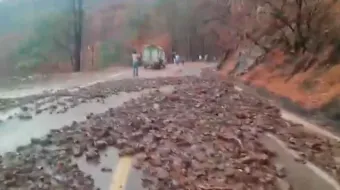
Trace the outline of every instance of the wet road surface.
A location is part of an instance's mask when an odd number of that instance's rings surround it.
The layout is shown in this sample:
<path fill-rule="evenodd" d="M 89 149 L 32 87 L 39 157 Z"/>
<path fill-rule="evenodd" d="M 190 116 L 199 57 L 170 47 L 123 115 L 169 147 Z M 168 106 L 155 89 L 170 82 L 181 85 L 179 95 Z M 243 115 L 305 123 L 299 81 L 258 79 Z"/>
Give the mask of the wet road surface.
<path fill-rule="evenodd" d="M 94 113 L 95 114 L 104 112 L 110 108 L 113 108 L 121 105 L 125 102 L 149 92 L 150 91 L 146 90 L 142 92 L 128 93 L 122 93 L 118 95 L 112 96 L 106 99 L 105 103 L 92 102 L 88 103 L 84 103 L 77 106 L 71 109 L 67 112 L 63 114 L 50 114 L 46 112 L 36 116 L 31 120 L 23 121 L 16 119 L 9 120 L 1 124 L 0 125 L 0 137 L 1 141 L 0 146 L 0 154 L 10 151 L 14 151 L 18 147 L 30 143 L 31 138 L 39 138 L 45 136 L 52 129 L 59 129 L 64 126 L 70 124 L 74 121 L 79 122 L 85 120 L 86 115 L 90 113 Z"/>
<path fill-rule="evenodd" d="M 108 97 L 103 103 L 93 101 L 88 103 L 83 103 L 73 108 L 62 114 L 49 114 L 48 112 L 34 116 L 32 120 L 22 121 L 17 118 L 7 119 L 8 116 L 15 115 L 21 112 L 21 108 L 16 108 L 2 113 L 0 119 L 4 121 L 0 125 L 0 155 L 9 152 L 14 151 L 20 146 L 26 145 L 30 143 L 32 138 L 41 138 L 48 134 L 51 129 L 59 129 L 66 125 L 70 125 L 74 121 L 80 122 L 85 120 L 86 115 L 90 113 L 96 114 L 104 112 L 110 108 L 121 106 L 125 102 L 151 92 L 153 90 L 149 89 L 140 92 L 122 93 Z M 132 158 L 128 157 L 119 159 L 117 150 L 113 149 L 109 149 L 105 154 L 99 165 L 89 165 L 86 161 L 84 157 L 80 159 L 75 160 L 78 164 L 80 169 L 86 173 L 92 175 L 94 179 L 97 188 L 114 190 L 123 189 L 127 190 L 142 189 L 140 177 L 141 173 L 132 168 Z M 104 75 L 100 81 L 97 76 L 82 82 L 83 77 L 76 78 L 71 82 L 66 83 L 42 84 L 34 88 L 28 87 L 19 88 L 0 93 L 0 97 L 18 97 L 42 93 L 47 90 L 51 92 L 62 89 L 69 89 L 74 90 L 110 80 L 115 80 L 131 78 L 131 70 L 123 70 L 109 75 Z M 141 69 L 140 74 L 140 78 L 148 78 L 172 76 L 195 75 L 199 75 L 201 68 L 212 65 L 200 64 L 187 64 L 184 66 L 169 65 L 166 70 L 154 71 Z M 172 87 L 162 87 L 160 91 L 171 91 Z M 102 172 L 102 168 L 110 169 L 110 172 Z"/>
<path fill-rule="evenodd" d="M 119 70 L 114 70 L 110 72 L 106 71 L 99 71 L 96 73 L 87 73 L 63 74 L 55 76 L 56 79 L 48 81 L 38 81 L 34 84 L 30 84 L 16 85 L 10 88 L 6 87 L 0 87 L 0 98 L 13 98 L 26 96 L 30 95 L 39 94 L 46 92 L 52 92 L 63 89 L 72 89 L 76 90 L 80 87 L 85 87 L 93 85 L 102 82 L 112 80 L 117 80 L 121 79 L 132 78 L 132 70 L 129 68 L 119 68 Z M 141 78 L 148 78 L 161 77 L 172 76 L 191 75 L 195 75 L 199 74 L 200 70 L 205 67 L 213 66 L 216 64 L 192 63 L 188 63 L 183 66 L 182 65 L 178 66 L 172 64 L 168 65 L 165 70 L 147 70 L 141 67 L 139 73 Z"/>
<path fill-rule="evenodd" d="M 89 72 L 79 73 L 68 73 L 54 74 L 50 76 L 40 76 L 35 79 L 28 81 L 24 81 L 20 84 L 14 83 L 0 86 L 0 98 L 7 97 L 18 97 L 30 95 L 43 93 L 45 91 L 54 91 L 60 89 L 66 89 L 75 88 L 84 85 L 90 85 L 94 83 L 113 79 L 118 76 L 123 72 L 128 70 L 128 68 L 111 68 L 104 71 Z"/>
<path fill-rule="evenodd" d="M 31 138 L 37 138 L 42 137 L 48 133 L 51 129 L 58 129 L 75 121 L 83 121 L 86 115 L 91 112 L 95 114 L 103 112 L 110 108 L 119 106 L 129 100 L 150 92 L 150 90 L 144 90 L 143 92 L 129 93 L 122 93 L 107 98 L 104 103 L 100 103 L 94 102 L 81 104 L 65 113 L 56 115 L 46 113 L 36 116 L 31 120 L 22 122 L 16 119 L 13 119 L 0 124 L 0 154 L 10 151 L 14 151 L 19 146 L 30 143 Z M 76 161 L 82 171 L 93 176 L 96 186 L 101 189 L 118 190 L 129 190 L 142 189 L 140 177 L 141 173 L 132 168 L 133 160 L 129 157 L 119 158 L 117 150 L 113 149 L 109 149 L 103 154 L 106 154 L 98 165 L 89 165 L 84 158 L 78 159 Z M 269 148 L 274 150 L 280 152 L 278 162 L 288 165 L 287 169 L 289 173 L 288 179 L 292 184 L 295 189 L 305 189 L 306 186 L 309 190 L 328 189 L 336 189 L 328 183 L 323 180 L 313 171 L 306 166 L 296 163 L 286 151 L 266 137 L 265 141 L 270 145 Z M 198 74 L 202 67 L 195 65 L 188 64 L 183 67 L 175 67 L 171 66 L 167 70 L 161 71 L 141 71 L 141 77 L 150 78 L 160 76 L 179 75 L 177 76 Z M 131 78 L 131 71 L 123 71 L 118 75 L 116 74 L 108 80 L 116 79 Z M 101 81 L 96 80 L 83 85 L 84 87 Z M 108 172 L 103 172 L 102 168 L 110 169 Z M 162 89 L 168 91 L 169 87 Z M 308 180 L 313 180 L 309 184 Z M 37 93 L 38 91 L 33 92 Z"/>

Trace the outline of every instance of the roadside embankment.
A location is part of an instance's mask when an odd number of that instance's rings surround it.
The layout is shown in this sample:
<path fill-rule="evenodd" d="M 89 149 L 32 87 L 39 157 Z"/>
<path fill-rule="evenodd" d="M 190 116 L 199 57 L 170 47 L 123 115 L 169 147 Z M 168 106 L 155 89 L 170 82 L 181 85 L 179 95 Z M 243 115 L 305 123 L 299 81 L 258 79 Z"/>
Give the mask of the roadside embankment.
<path fill-rule="evenodd" d="M 340 66 L 338 65 L 322 71 L 313 67 L 304 72 L 295 74 L 293 77 L 289 78 L 287 73 L 290 72 L 289 68 L 281 66 L 287 61 L 286 55 L 279 51 L 273 51 L 267 56 L 264 64 L 260 64 L 252 70 L 241 76 L 235 77 L 239 82 L 250 87 L 262 96 L 275 100 L 275 103 L 281 107 L 304 117 L 315 120 L 319 124 L 336 126 L 340 121 L 340 103 L 339 99 L 340 89 Z M 230 72 L 234 69 L 238 58 L 236 53 L 234 54 L 226 62 L 220 72 L 222 77 L 229 77 L 231 76 Z"/>

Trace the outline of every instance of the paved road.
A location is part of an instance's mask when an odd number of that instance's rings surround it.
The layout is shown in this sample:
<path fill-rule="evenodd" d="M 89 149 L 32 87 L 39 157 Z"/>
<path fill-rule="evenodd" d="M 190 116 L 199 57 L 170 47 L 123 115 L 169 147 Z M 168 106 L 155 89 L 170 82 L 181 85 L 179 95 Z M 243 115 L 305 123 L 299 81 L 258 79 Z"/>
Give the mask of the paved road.
<path fill-rule="evenodd" d="M 132 78 L 132 70 L 129 68 L 122 68 L 114 69 L 114 68 L 107 71 L 100 71 L 88 73 L 82 73 L 60 74 L 50 77 L 54 79 L 45 80 L 39 80 L 34 83 L 29 84 L 25 84 L 8 88 L 0 87 L 0 98 L 22 97 L 25 96 L 37 94 L 40 94 L 46 91 L 54 91 L 62 89 L 72 89 L 74 88 L 90 86 L 94 84 L 110 80 L 115 80 L 127 78 Z M 215 64 L 193 63 L 188 63 L 183 66 L 177 66 L 172 64 L 168 65 L 165 70 L 146 70 L 142 68 L 140 70 L 140 77 L 144 78 L 163 77 L 161 76 L 186 75 L 198 74 L 201 68 L 214 65 Z"/>
<path fill-rule="evenodd" d="M 146 90 L 145 91 L 132 93 L 123 93 L 107 98 L 105 104 L 99 103 L 90 103 L 82 104 L 74 108 L 63 114 L 54 115 L 46 114 L 42 114 L 29 121 L 23 122 L 14 119 L 0 124 L 0 154 L 15 150 L 18 146 L 28 144 L 33 136 L 38 138 L 47 134 L 52 129 L 57 129 L 74 121 L 80 121 L 84 120 L 89 111 L 93 113 L 100 113 L 105 111 L 110 107 L 116 107 L 133 98 L 136 98 L 150 91 Z M 133 160 L 129 157 L 119 158 L 116 149 L 110 149 L 106 152 L 107 156 L 102 159 L 100 165 L 90 165 L 83 159 L 76 160 L 80 169 L 87 173 L 92 175 L 95 181 L 95 185 L 101 189 L 106 190 L 131 190 L 142 189 L 140 177 L 140 172 L 133 169 L 132 166 Z M 282 155 L 278 161 L 289 165 L 286 170 L 294 174 L 292 179 L 296 187 L 302 187 L 306 185 L 307 181 L 313 179 L 309 184 L 308 189 L 315 190 L 319 187 L 328 187 L 322 189 L 337 189 L 332 187 L 324 180 L 320 181 L 320 177 L 311 169 L 306 166 L 296 164 L 288 152 L 273 140 L 266 138 L 272 149 L 279 150 Z M 141 70 L 140 77 L 147 78 L 162 76 L 191 75 L 199 74 L 199 70 L 210 65 L 199 63 L 189 63 L 184 66 L 179 66 L 171 65 L 165 70 L 157 71 Z M 131 70 L 121 70 L 121 71 L 103 75 L 101 80 L 95 77 L 84 80 L 80 77 L 75 79 L 70 83 L 56 85 L 58 89 L 66 88 L 73 89 L 79 86 L 83 87 L 107 80 L 117 80 L 127 78 L 131 78 L 132 75 Z M 36 91 L 32 91 L 29 93 L 39 93 L 46 89 L 55 90 L 47 85 L 42 87 Z M 99 170 L 104 167 L 113 169 L 111 173 L 104 173 Z M 28 89 L 21 89 L 24 95 L 30 90 Z M 16 95 L 12 90 L 12 95 Z M 295 171 L 297 167 L 299 172 Z"/>
<path fill-rule="evenodd" d="M 18 146 L 29 144 L 32 138 L 39 138 L 45 136 L 52 129 L 58 129 L 75 121 L 81 121 L 85 120 L 85 116 L 91 112 L 95 114 L 104 112 L 110 108 L 119 106 L 129 100 L 150 92 L 150 90 L 145 90 L 141 92 L 127 93 L 121 93 L 118 95 L 114 95 L 106 99 L 104 104 L 95 102 L 81 104 L 63 114 L 52 115 L 48 113 L 43 113 L 36 116 L 31 120 L 23 122 L 17 119 L 8 120 L 0 124 L 0 154 L 15 150 Z M 141 174 L 131 168 L 132 162 L 132 158 L 119 158 L 116 149 L 111 149 L 105 154 L 109 155 L 103 159 L 99 166 L 88 165 L 85 160 L 81 159 L 77 160 L 79 166 L 85 173 L 92 174 L 94 178 L 96 186 L 105 189 L 116 190 L 121 189 L 129 190 L 142 189 L 139 178 Z M 106 73 L 102 73 L 102 77 L 99 81 L 98 74 L 96 74 L 91 78 L 85 79 L 81 74 L 66 83 L 59 83 L 55 81 L 51 84 L 46 83 L 35 88 L 30 87 L 22 88 L 1 93 L 1 97 L 15 97 L 42 93 L 44 90 L 52 91 L 62 89 L 76 89 L 80 87 L 90 86 L 97 83 L 106 81 L 123 79 L 132 77 L 132 72 L 129 68 L 118 72 Z M 189 63 L 183 66 L 170 65 L 164 70 L 155 71 L 140 69 L 140 78 L 147 78 L 171 76 L 194 75 L 199 74 L 201 69 L 210 65 L 199 63 Z M 112 169 L 113 173 L 104 173 L 99 170 L 104 167 Z M 11 111 L 11 114 L 21 109 L 18 108 Z M 5 113 L 2 117 L 6 117 Z M 125 188 L 125 184 L 129 184 Z M 168 91 L 168 88 L 163 89 Z"/>

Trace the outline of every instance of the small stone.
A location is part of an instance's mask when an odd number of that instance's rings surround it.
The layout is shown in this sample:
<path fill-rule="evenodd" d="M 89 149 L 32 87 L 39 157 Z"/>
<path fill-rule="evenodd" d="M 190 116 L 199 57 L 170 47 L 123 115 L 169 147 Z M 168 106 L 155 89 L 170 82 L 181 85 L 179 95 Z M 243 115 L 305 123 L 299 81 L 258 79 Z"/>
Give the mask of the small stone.
<path fill-rule="evenodd" d="M 97 151 L 93 150 L 89 150 L 91 151 L 86 152 L 85 157 L 86 155 L 86 160 L 91 161 L 91 160 L 95 160 L 99 158 L 100 158 L 100 156 Z"/>
<path fill-rule="evenodd" d="M 101 167 L 101 171 L 107 173 L 113 172 L 112 171 L 112 169 L 107 167 L 103 167 L 102 169 Z"/>
<path fill-rule="evenodd" d="M 302 156 L 298 155 L 294 155 L 294 160 L 297 162 L 304 164 L 306 163 L 306 161 L 303 157 L 302 159 Z"/>
<path fill-rule="evenodd" d="M 41 109 L 36 109 L 35 113 L 37 114 L 35 115 L 38 115 L 42 113 L 44 111 Z"/>
<path fill-rule="evenodd" d="M 21 106 L 21 110 L 24 112 L 27 112 L 29 108 L 27 106 L 23 106 L 22 108 Z"/>
<path fill-rule="evenodd" d="M 40 139 L 38 138 L 31 138 L 31 143 L 34 144 L 40 144 Z"/>
<path fill-rule="evenodd" d="M 281 178 L 286 177 L 286 171 L 284 166 L 280 164 L 275 164 L 276 174 L 277 176 Z"/>
<path fill-rule="evenodd" d="M 18 117 L 20 120 L 29 120 L 33 118 L 32 114 L 31 114 L 28 112 L 23 112 L 19 114 Z"/>
<path fill-rule="evenodd" d="M 240 112 L 235 114 L 238 119 L 246 119 L 247 117 L 247 115 L 245 114 L 246 113 Z"/>
<path fill-rule="evenodd" d="M 100 140 L 95 142 L 95 146 L 98 150 L 102 150 L 106 148 L 108 144 L 106 141 Z"/>
<path fill-rule="evenodd" d="M 73 150 L 73 156 L 77 157 L 81 157 L 83 154 L 84 150 L 81 150 L 83 149 L 79 146 L 77 147 L 73 147 L 72 152 Z"/>

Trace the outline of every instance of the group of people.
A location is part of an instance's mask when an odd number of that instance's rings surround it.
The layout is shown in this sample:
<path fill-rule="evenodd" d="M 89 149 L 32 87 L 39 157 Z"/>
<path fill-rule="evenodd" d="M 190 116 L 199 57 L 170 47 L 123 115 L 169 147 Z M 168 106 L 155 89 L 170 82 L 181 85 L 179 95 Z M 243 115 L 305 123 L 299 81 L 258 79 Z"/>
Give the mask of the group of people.
<path fill-rule="evenodd" d="M 132 61 L 133 73 L 133 77 L 138 77 L 138 69 L 141 62 L 141 56 L 137 51 L 133 51 L 132 56 Z M 181 59 L 180 55 L 179 54 L 174 52 L 173 55 L 173 62 L 177 65 L 181 64 L 184 65 L 184 59 Z"/>
<path fill-rule="evenodd" d="M 205 54 L 204 57 L 201 55 L 199 55 L 198 59 L 199 57 L 199 61 L 204 61 L 202 60 L 207 61 L 208 61 L 208 54 Z"/>

